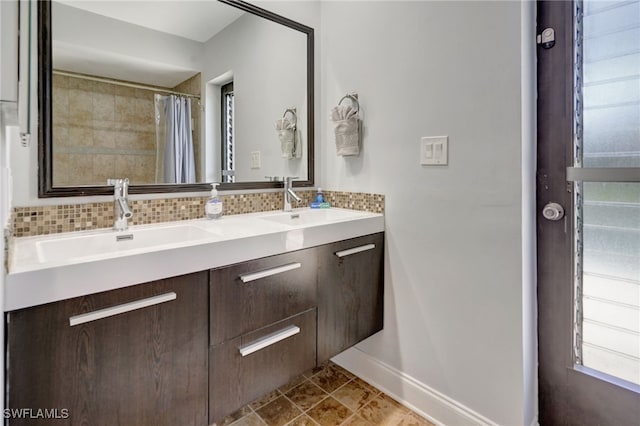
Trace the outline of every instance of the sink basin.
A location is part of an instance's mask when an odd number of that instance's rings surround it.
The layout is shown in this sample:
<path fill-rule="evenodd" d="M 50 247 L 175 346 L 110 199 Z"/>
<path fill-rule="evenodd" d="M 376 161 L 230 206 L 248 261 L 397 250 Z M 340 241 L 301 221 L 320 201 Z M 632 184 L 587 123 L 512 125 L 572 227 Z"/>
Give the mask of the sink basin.
<path fill-rule="evenodd" d="M 107 256 L 111 254 L 150 249 L 170 244 L 175 245 L 213 238 L 214 234 L 195 226 L 189 225 L 175 225 L 173 226 L 135 229 L 119 232 L 109 231 L 66 237 L 58 237 L 47 240 L 39 241 L 35 243 L 38 258 L 40 262 L 52 262 L 86 258 L 94 256 Z"/>
<path fill-rule="evenodd" d="M 272 222 L 293 226 L 313 225 L 339 221 L 348 220 L 371 215 L 371 213 L 358 211 L 340 209 L 336 208 L 330 208 L 326 209 L 304 209 L 294 210 L 290 212 L 282 212 L 275 214 L 262 215 L 261 219 Z"/>
<path fill-rule="evenodd" d="M 199 227 L 218 236 L 223 239 L 240 238 L 248 237 L 260 234 L 282 231 L 288 228 L 275 222 L 265 222 L 261 220 L 253 218 L 249 219 L 244 217 L 236 217 L 232 215 L 224 216 L 218 220 L 206 220 L 198 221 L 195 226 Z"/>

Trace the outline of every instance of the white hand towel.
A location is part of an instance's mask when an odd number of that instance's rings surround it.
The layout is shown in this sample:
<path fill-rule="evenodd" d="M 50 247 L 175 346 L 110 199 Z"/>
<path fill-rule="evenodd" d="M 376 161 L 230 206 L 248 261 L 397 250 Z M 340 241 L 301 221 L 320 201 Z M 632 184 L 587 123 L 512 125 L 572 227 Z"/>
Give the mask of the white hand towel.
<path fill-rule="evenodd" d="M 279 137 L 281 145 L 282 158 L 291 159 L 295 157 L 297 153 L 296 146 L 296 126 L 289 120 L 285 118 L 281 118 L 275 122 L 275 127 Z"/>
<path fill-rule="evenodd" d="M 334 123 L 334 129 L 337 154 L 341 156 L 355 156 L 359 155 L 359 125 L 358 108 L 351 106 L 339 106 L 334 107 L 331 111 L 331 118 Z"/>

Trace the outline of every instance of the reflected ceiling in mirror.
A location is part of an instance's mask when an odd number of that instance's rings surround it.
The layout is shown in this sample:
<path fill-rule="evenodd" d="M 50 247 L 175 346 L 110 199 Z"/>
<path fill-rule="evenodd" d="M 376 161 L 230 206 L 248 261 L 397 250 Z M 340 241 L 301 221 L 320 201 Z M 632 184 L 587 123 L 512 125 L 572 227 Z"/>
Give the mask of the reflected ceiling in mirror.
<path fill-rule="evenodd" d="M 42 124 L 40 130 L 40 197 L 109 194 L 111 189 L 105 185 L 107 178 L 128 177 L 132 183 L 130 193 L 194 191 L 208 190 L 207 182 L 225 181 L 221 189 L 241 189 L 278 187 L 283 176 L 301 176 L 297 186 L 313 185 L 313 29 L 240 1 L 143 1 L 125 2 L 64 0 L 39 3 L 40 79 Z M 231 86 L 231 107 L 223 89 Z"/>

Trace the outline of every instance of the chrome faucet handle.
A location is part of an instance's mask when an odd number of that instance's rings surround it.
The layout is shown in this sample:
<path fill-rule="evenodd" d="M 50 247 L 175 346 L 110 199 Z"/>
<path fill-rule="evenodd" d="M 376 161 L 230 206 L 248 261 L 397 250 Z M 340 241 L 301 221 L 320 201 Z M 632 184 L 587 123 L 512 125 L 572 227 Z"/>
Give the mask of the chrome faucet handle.
<path fill-rule="evenodd" d="M 123 179 L 110 178 L 108 179 L 107 180 L 107 185 L 110 185 L 114 187 L 114 197 L 118 198 L 121 194 L 121 190 L 123 186 Z"/>
<path fill-rule="evenodd" d="M 288 177 L 284 177 L 284 179 L 288 186 L 291 186 L 293 179 L 299 179 L 299 177 L 297 176 L 290 176 Z"/>
<path fill-rule="evenodd" d="M 114 222 L 113 229 L 117 231 L 125 231 L 128 227 L 127 219 L 133 217 L 133 213 L 128 203 L 128 194 L 129 180 L 128 178 L 120 179 L 111 179 L 107 179 L 107 185 L 114 185 Z"/>
<path fill-rule="evenodd" d="M 122 196 L 126 198 L 127 196 L 128 198 L 129 179 L 128 178 L 124 178 L 122 181 Z"/>
<path fill-rule="evenodd" d="M 107 185 L 109 185 L 113 186 L 117 188 L 123 188 L 123 189 L 125 196 L 128 192 L 129 180 L 128 178 L 121 179 L 123 178 L 108 178 L 107 181 Z"/>

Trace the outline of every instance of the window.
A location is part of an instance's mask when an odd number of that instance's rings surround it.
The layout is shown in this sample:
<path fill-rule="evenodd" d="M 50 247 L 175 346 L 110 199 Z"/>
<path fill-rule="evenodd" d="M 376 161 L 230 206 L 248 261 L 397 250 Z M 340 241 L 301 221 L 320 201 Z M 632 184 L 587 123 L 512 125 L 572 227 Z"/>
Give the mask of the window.
<path fill-rule="evenodd" d="M 233 81 L 221 86 L 221 98 L 222 106 L 221 111 L 222 155 L 222 181 L 226 183 L 230 183 L 235 182 L 234 169 L 234 100 Z"/>
<path fill-rule="evenodd" d="M 576 24 L 576 111 L 575 166 L 587 172 L 601 172 L 600 177 L 586 178 L 575 185 L 576 289 L 576 363 L 640 385 L 640 182 L 640 51 L 640 1 L 610 1 L 586 0 L 577 3 Z M 634 174 L 636 178 L 616 178 L 620 173 Z"/>

